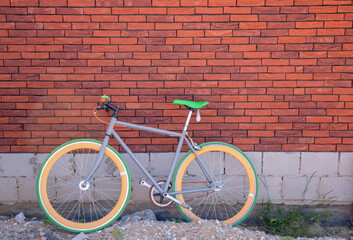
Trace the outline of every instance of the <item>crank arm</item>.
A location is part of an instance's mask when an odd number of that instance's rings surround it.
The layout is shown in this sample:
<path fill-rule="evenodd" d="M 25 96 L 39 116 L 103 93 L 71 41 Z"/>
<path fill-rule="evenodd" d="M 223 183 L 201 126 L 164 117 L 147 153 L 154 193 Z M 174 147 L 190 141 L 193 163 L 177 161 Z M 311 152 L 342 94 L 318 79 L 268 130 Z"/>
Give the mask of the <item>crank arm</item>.
<path fill-rule="evenodd" d="M 186 208 L 191 211 L 192 210 L 191 206 L 187 204 L 182 202 L 166 193 L 164 193 L 163 196 L 169 199 L 185 208 Z"/>
<path fill-rule="evenodd" d="M 144 186 L 150 189 L 150 188 L 153 186 L 149 184 L 144 180 L 140 180 L 139 184 L 142 186 Z"/>
<path fill-rule="evenodd" d="M 191 206 L 187 204 L 182 202 L 177 199 L 166 193 L 165 194 L 164 192 L 163 197 L 165 197 L 182 206 L 182 207 L 186 208 L 191 211 L 192 210 Z M 143 180 L 139 180 L 141 181 L 139 182 L 141 186 L 146 186 L 144 187 L 150 188 L 153 186 L 149 184 L 145 181 Z"/>

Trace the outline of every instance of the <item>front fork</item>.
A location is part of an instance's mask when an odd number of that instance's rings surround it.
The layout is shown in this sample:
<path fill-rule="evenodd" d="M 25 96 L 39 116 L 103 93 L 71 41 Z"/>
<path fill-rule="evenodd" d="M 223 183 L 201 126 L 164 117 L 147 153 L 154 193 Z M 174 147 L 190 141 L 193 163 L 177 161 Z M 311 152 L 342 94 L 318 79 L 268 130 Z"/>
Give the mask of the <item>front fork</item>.
<path fill-rule="evenodd" d="M 85 187 L 86 183 L 87 185 L 88 183 L 99 166 L 102 160 L 107 146 L 112 132 L 114 127 L 114 124 L 116 120 L 116 117 L 112 117 L 109 125 L 108 126 L 105 136 L 103 140 L 102 145 L 99 152 L 95 163 L 91 170 L 82 183 L 82 187 Z"/>

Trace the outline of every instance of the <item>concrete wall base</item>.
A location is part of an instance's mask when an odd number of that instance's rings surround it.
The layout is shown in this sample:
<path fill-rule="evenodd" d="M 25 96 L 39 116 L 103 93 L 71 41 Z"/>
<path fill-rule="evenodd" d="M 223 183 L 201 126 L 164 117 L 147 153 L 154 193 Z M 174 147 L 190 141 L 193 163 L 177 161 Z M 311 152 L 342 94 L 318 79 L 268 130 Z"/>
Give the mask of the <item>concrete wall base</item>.
<path fill-rule="evenodd" d="M 257 172 L 259 179 L 259 188 L 258 203 L 265 202 L 270 199 L 274 203 L 291 205 L 298 204 L 304 199 L 308 201 L 325 200 L 326 203 L 331 202 L 335 205 L 349 205 L 353 203 L 353 152 L 246 152 L 253 164 Z M 0 154 L 0 204 L 11 204 L 32 201 L 37 201 L 35 188 L 37 175 L 41 165 L 49 154 L 11 153 L 6 154 Z M 168 172 L 173 157 L 173 153 L 138 153 L 137 156 L 149 172 L 159 180 L 164 179 Z M 138 185 L 140 179 L 144 178 L 142 171 L 138 169 L 127 154 L 123 154 L 131 173 L 132 179 L 132 190 L 130 201 L 135 202 L 148 201 L 148 189 Z M 305 192 L 306 185 L 309 186 Z M 318 204 L 322 202 L 317 201 Z"/>

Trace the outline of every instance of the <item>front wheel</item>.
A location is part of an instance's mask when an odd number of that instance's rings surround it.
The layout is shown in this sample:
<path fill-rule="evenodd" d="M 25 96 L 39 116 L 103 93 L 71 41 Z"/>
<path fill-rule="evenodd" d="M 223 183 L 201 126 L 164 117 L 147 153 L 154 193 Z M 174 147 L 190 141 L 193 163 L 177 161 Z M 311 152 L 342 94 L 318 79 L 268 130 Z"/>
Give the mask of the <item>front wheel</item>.
<path fill-rule="evenodd" d="M 98 168 L 87 185 L 83 185 L 83 181 L 92 168 L 97 158 L 98 153 L 101 147 L 101 142 L 85 139 L 68 142 L 60 146 L 50 154 L 43 164 L 38 176 L 37 185 L 37 196 L 42 209 L 47 216 L 57 225 L 67 230 L 75 232 L 88 232 L 95 231 L 104 227 L 111 223 L 120 216 L 126 205 L 129 197 L 131 185 L 129 172 L 122 158 L 114 149 L 109 146 L 105 150 L 103 158 Z"/>
<path fill-rule="evenodd" d="M 189 220 L 204 219 L 216 219 L 225 222 L 226 224 L 235 226 L 240 223 L 248 216 L 256 202 L 257 192 L 257 180 L 256 173 L 251 163 L 242 151 L 229 144 L 218 142 L 212 142 L 199 145 L 203 148 L 197 152 L 199 158 L 208 170 L 214 180 L 213 182 L 206 178 L 205 175 L 197 161 L 195 154 L 190 151 L 184 156 L 177 167 L 174 175 L 173 190 L 177 192 L 201 188 L 210 188 L 210 191 L 196 192 L 189 191 L 176 195 L 178 200 L 191 206 L 191 211 L 179 205 L 178 208 L 184 217 Z"/>

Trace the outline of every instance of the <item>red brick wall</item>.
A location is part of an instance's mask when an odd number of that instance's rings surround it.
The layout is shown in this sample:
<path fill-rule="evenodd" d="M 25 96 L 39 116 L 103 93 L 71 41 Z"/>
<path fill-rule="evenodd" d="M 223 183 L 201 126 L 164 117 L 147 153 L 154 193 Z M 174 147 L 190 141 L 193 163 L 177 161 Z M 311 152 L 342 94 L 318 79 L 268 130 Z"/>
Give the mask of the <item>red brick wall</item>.
<path fill-rule="evenodd" d="M 104 126 L 96 121 L 91 110 L 97 103 L 101 94 L 112 95 L 112 101 L 121 106 L 120 119 L 171 130 L 180 130 L 187 112 L 170 102 L 176 98 L 211 102 L 203 112 L 201 124 L 196 124 L 194 118 L 189 131 L 197 142 L 220 140 L 235 144 L 244 150 L 267 151 L 353 151 L 353 91 L 352 87 L 353 71 L 353 9 L 352 0 L 100 0 L 0 0 L 0 152 L 48 152 L 59 144 L 74 138 L 95 138 L 102 139 Z M 172 151 L 178 139 L 122 129 L 121 134 L 136 151 Z"/>

